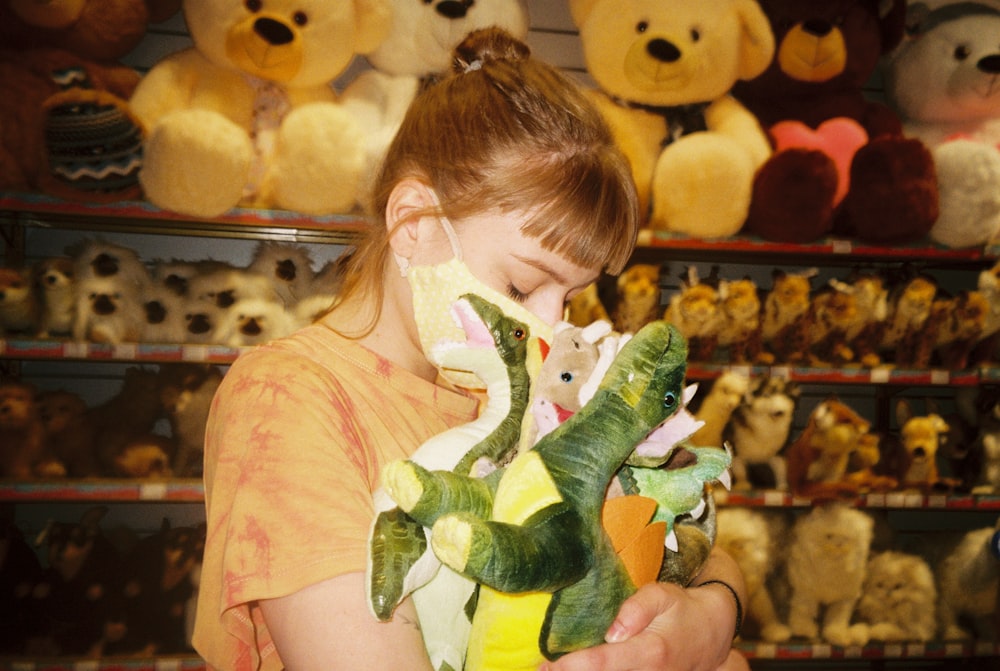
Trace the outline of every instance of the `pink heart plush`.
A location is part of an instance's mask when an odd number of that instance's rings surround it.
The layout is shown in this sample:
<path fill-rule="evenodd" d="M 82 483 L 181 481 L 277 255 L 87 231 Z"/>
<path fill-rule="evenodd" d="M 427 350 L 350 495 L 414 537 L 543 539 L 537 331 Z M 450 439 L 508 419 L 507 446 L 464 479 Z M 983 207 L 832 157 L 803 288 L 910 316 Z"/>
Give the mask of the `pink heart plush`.
<path fill-rule="evenodd" d="M 839 179 L 834 204 L 839 204 L 850 188 L 850 168 L 854 155 L 868 140 L 867 132 L 861 125 L 852 119 L 844 117 L 837 117 L 825 121 L 815 130 L 801 122 L 793 120 L 782 121 L 775 124 L 769 130 L 775 144 L 775 152 L 793 148 L 813 149 L 822 152 L 832 159 L 836 167 Z"/>

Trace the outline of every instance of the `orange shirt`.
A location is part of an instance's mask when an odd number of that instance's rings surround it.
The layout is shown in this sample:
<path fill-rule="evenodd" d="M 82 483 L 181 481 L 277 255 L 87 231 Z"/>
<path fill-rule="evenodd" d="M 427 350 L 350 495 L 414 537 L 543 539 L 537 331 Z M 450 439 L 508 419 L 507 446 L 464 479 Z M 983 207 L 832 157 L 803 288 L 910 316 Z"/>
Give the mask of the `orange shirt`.
<path fill-rule="evenodd" d="M 325 327 L 315 325 L 241 356 L 230 368 L 214 400 L 206 431 L 204 476 L 208 532 L 194 637 L 195 648 L 213 668 L 279 670 L 282 666 L 255 601 L 287 595 L 312 584 L 350 572 L 366 570 L 367 540 L 373 509 L 371 493 L 377 487 L 381 465 L 410 455 L 425 439 L 476 417 L 477 401 L 417 377 Z"/>

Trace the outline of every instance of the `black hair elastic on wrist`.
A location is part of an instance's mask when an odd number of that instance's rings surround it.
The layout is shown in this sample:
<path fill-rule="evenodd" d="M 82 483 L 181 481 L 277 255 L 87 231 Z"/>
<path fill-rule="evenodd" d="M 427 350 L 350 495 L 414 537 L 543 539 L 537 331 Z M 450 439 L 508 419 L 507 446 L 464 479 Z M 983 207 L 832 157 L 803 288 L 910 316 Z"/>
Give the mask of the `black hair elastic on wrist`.
<path fill-rule="evenodd" d="M 723 580 L 713 579 L 699 584 L 695 587 L 701 587 L 713 584 L 721 585 L 730 592 L 734 600 L 736 608 L 736 618 L 735 629 L 733 638 L 734 640 L 740 635 L 743 622 L 743 609 L 741 601 L 736 591 L 733 587 Z"/>

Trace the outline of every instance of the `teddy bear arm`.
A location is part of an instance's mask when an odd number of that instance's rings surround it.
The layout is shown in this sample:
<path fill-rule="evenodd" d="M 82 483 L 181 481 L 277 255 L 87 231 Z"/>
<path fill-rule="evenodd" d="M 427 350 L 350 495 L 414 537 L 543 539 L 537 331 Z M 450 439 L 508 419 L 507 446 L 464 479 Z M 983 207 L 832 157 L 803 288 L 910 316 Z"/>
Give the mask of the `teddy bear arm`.
<path fill-rule="evenodd" d="M 216 69 L 207 59 L 194 49 L 188 49 L 168 57 L 157 64 L 143 76 L 129 102 L 133 113 L 150 129 L 158 120 L 168 113 L 189 107 L 196 87 L 202 74 Z"/>
<path fill-rule="evenodd" d="M 730 136 L 748 153 L 755 168 L 759 168 L 772 153 L 770 142 L 757 118 L 744 106 L 734 98 L 727 95 L 713 102 L 706 111 L 706 123 L 709 129 Z"/>

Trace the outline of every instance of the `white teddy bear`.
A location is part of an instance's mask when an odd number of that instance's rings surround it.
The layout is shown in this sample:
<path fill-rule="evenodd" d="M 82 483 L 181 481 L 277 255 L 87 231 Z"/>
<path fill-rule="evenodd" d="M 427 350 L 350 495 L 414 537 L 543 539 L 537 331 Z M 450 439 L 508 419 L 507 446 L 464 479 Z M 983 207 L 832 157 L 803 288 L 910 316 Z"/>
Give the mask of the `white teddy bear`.
<path fill-rule="evenodd" d="M 526 38 L 529 22 L 527 10 L 522 0 L 479 0 L 475 2 L 448 0 L 388 0 L 393 12 L 389 34 L 381 46 L 365 57 L 373 68 L 364 71 L 351 81 L 343 91 L 342 102 L 355 116 L 365 140 L 365 168 L 358 201 L 366 203 L 371 181 L 411 102 L 423 85 L 449 70 L 453 56 L 452 51 L 470 31 L 497 25 L 520 39 Z"/>
<path fill-rule="evenodd" d="M 991 242 L 1000 232 L 1000 89 L 995 83 L 1000 75 L 1000 6 L 983 2 L 951 2 L 934 6 L 924 2 L 912 2 L 908 8 L 909 37 L 886 60 L 886 94 L 902 119 L 906 133 L 923 141 L 932 151 L 938 178 L 940 215 L 929 233 L 931 238 L 949 247 L 968 247 Z"/>
<path fill-rule="evenodd" d="M 267 0 L 185 0 L 182 9 L 195 46 L 162 59 L 143 77 L 130 103 L 147 132 L 140 181 L 147 198 L 159 207 L 198 217 L 218 216 L 236 205 L 276 207 L 312 214 L 342 213 L 354 207 L 363 165 L 361 130 L 351 114 L 339 103 L 331 82 L 345 70 L 356 54 L 371 52 L 380 44 L 389 27 L 390 15 L 386 0 Z"/>

